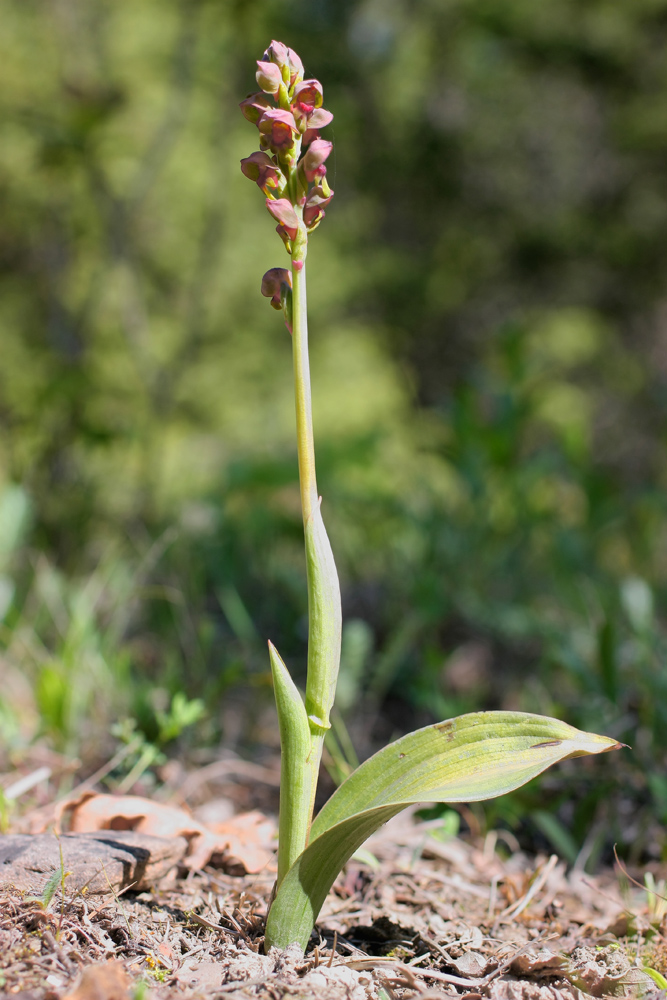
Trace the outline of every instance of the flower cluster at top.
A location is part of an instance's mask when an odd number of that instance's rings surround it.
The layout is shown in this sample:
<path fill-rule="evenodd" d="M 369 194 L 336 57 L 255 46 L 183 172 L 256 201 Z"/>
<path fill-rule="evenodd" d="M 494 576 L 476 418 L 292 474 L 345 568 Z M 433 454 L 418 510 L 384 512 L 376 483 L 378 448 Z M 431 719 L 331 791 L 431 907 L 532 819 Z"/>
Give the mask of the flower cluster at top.
<path fill-rule="evenodd" d="M 291 255 L 299 231 L 309 233 L 318 226 L 333 195 L 327 182 L 325 162 L 332 149 L 332 143 L 321 139 L 319 130 L 331 122 L 334 116 L 322 107 L 323 95 L 321 83 L 314 79 L 303 80 L 303 64 L 296 52 L 277 41 L 272 41 L 258 64 L 256 78 L 261 90 L 248 96 L 240 104 L 244 116 L 258 127 L 260 138 L 260 150 L 241 160 L 241 168 L 245 176 L 256 182 L 266 197 L 266 207 L 278 223 L 277 230 Z"/>

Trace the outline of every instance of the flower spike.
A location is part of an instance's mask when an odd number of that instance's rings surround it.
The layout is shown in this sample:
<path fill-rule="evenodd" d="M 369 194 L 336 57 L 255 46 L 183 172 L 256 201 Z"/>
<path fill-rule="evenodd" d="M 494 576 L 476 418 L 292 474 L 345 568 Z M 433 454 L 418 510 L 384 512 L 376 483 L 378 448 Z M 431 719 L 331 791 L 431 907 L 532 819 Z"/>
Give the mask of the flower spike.
<path fill-rule="evenodd" d="M 326 162 L 333 145 L 320 137 L 320 130 L 332 121 L 333 115 L 323 107 L 323 91 L 321 83 L 315 79 L 304 80 L 303 63 L 297 54 L 283 43 L 274 39 L 257 62 L 257 82 L 261 90 L 248 95 L 240 104 L 243 115 L 258 128 L 260 149 L 240 160 L 243 174 L 255 182 L 265 195 L 267 208 L 278 224 L 276 229 L 295 265 L 303 262 L 308 236 L 324 217 L 324 209 L 333 195 L 326 182 Z"/>

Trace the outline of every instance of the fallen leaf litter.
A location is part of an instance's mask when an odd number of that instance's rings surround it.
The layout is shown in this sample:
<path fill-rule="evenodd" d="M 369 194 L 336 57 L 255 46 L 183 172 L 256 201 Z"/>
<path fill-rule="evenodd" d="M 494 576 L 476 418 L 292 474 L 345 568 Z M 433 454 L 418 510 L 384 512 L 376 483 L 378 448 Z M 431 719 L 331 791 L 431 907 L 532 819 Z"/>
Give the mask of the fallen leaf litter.
<path fill-rule="evenodd" d="M 270 864 L 257 874 L 235 875 L 218 868 L 172 870 L 139 893 L 132 883 L 91 892 L 74 871 L 46 907 L 38 895 L 48 873 L 35 871 L 32 891 L 5 883 L 0 892 L 0 997 L 10 1000 L 151 1000 L 208 997 L 324 998 L 354 1000 L 457 997 L 475 1000 L 582 1000 L 589 996 L 664 996 L 644 968 L 650 955 L 656 966 L 667 959 L 667 923 L 650 923 L 640 892 L 622 899 L 614 873 L 594 879 L 570 871 L 556 857 L 529 859 L 517 852 L 502 861 L 490 837 L 482 849 L 456 839 L 438 840 L 434 824 L 416 824 L 410 814 L 403 814 L 369 841 L 363 860 L 350 861 L 324 906 L 316 931 L 320 938 L 304 957 L 297 951 L 262 955 L 263 924 L 274 875 Z"/>

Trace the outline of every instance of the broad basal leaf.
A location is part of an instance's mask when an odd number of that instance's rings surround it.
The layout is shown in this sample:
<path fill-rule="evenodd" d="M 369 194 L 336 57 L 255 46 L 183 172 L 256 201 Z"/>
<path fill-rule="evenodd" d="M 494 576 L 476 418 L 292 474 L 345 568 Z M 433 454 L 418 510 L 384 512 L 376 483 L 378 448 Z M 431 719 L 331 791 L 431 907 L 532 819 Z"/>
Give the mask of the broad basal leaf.
<path fill-rule="evenodd" d="M 601 753 L 621 746 L 612 739 L 580 731 L 560 721 L 527 713 L 486 712 L 469 714 L 418 730 L 387 746 L 361 765 L 337 790 L 315 819 L 311 832 L 311 842 L 285 876 L 269 914 L 266 933 L 267 946 L 287 947 L 297 942 L 304 950 L 317 915 L 341 867 L 374 831 L 409 804 L 430 801 L 451 802 L 489 799 L 517 788 L 553 764 L 570 757 Z"/>

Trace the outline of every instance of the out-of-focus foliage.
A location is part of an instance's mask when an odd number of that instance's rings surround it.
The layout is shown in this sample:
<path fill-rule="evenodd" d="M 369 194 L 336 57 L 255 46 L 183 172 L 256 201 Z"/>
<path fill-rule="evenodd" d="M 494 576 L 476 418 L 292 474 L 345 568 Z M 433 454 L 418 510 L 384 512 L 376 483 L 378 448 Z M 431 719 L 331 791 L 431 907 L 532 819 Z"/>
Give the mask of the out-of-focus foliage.
<path fill-rule="evenodd" d="M 343 585 L 346 621 L 339 708 L 361 753 L 403 728 L 466 710 L 499 706 L 545 712 L 632 743 L 624 766 L 580 768 L 568 787 L 553 777 L 487 812 L 488 823 L 532 814 L 534 828 L 573 857 L 582 846 L 593 859 L 609 836 L 653 853 L 664 849 L 655 822 L 667 820 L 667 675 L 665 671 L 667 289 L 667 0 L 347 0 L 214 2 L 210 0 L 8 1 L 0 37 L 0 106 L 5 125 L 0 154 L 0 606 L 4 652 L 0 705 L 6 744 L 17 746 L 41 732 L 67 751 L 99 753 L 112 721 L 131 716 L 156 747 L 175 697 L 204 697 L 209 710 L 196 739 L 246 746 L 275 741 L 265 640 L 271 637 L 296 671 L 305 661 L 305 588 L 293 429 L 289 336 L 258 292 L 262 273 L 287 261 L 257 190 L 241 174 L 237 162 L 256 147 L 256 132 L 239 114 L 237 102 L 254 87 L 253 62 L 273 36 L 293 45 L 326 87 L 334 149 L 328 176 L 337 193 L 325 227 L 310 240 L 309 281 L 319 478 Z"/>

